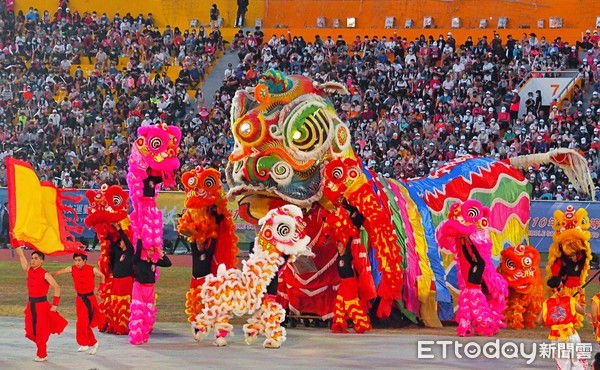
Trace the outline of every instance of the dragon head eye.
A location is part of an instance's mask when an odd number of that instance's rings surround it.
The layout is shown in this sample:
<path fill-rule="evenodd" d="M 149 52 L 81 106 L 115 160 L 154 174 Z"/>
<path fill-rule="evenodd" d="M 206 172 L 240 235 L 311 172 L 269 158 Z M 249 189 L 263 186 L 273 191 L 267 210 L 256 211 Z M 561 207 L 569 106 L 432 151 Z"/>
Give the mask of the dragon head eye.
<path fill-rule="evenodd" d="M 250 134 L 252 127 L 250 123 L 246 122 L 245 122 L 240 126 L 239 131 L 240 133 L 245 136 Z"/>

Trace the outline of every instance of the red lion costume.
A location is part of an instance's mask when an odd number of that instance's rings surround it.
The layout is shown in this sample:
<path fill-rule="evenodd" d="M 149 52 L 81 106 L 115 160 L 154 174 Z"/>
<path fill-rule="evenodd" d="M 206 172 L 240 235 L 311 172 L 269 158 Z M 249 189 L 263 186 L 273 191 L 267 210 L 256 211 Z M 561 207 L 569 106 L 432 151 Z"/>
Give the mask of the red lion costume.
<path fill-rule="evenodd" d="M 129 309 L 131 297 L 131 285 L 128 292 L 115 292 L 111 264 L 111 243 L 120 243 L 121 236 L 113 225 L 118 222 L 122 229 L 131 241 L 132 235 L 127 210 L 128 194 L 118 185 L 109 186 L 105 184 L 98 190 L 89 190 L 85 193 L 88 200 L 88 215 L 85 220 L 85 224 L 96 232 L 101 248 L 101 256 L 98 262 L 99 269 L 106 277 L 105 283 L 100 286 L 98 290 L 102 301 L 98 305 L 106 317 L 105 322 L 98 326 L 100 331 L 122 335 L 129 333 L 128 325 L 130 313 Z"/>

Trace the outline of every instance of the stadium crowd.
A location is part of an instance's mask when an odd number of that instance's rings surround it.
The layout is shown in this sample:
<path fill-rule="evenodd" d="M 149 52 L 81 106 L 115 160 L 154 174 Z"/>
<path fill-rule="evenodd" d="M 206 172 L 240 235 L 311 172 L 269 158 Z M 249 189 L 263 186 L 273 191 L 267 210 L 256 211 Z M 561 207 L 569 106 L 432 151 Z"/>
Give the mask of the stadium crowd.
<path fill-rule="evenodd" d="M 207 158 L 223 158 L 223 145 L 218 149 L 220 128 L 207 128 L 207 115 L 195 120 L 188 118 L 190 101 L 203 101 L 199 86 L 224 45 L 219 29 L 206 30 L 202 27 L 184 31 L 166 26 L 162 32 L 155 26 L 152 14 L 133 16 L 129 13 L 121 17 L 118 13 L 110 20 L 105 13 L 72 11 L 64 1 L 54 14 L 31 7 L 26 15 L 20 11 L 16 14 L 6 2 L 0 1 L 0 126 L 1 159 L 10 155 L 26 160 L 34 165 L 42 180 L 50 180 L 63 187 L 98 188 L 104 183 L 118 183 L 124 185 L 129 149 L 138 127 L 161 121 L 186 123 L 184 143 L 190 147 L 189 132 L 204 132 L 196 138 L 199 142 L 214 143 L 205 149 L 186 147 L 187 162 L 197 152 Z M 0 170 L 0 185 L 7 185 L 3 161 Z M 167 71 L 172 66 L 178 66 L 179 73 L 172 77 Z M 213 113 L 215 121 L 219 114 Z"/>
<path fill-rule="evenodd" d="M 334 103 L 342 119 L 352 128 L 356 151 L 368 166 L 384 176 L 401 179 L 423 176 L 434 171 L 447 161 L 470 154 L 488 156 L 503 159 L 523 154 L 535 154 L 561 147 L 579 150 L 587 159 L 595 184 L 600 173 L 600 100 L 598 96 L 600 77 L 600 37 L 597 31 L 587 31 L 583 39 L 572 45 L 560 38 L 549 41 L 533 33 L 523 34 L 520 41 L 509 35 L 505 41 L 496 33 L 491 41 L 484 36 L 475 41 L 469 36 L 462 45 L 454 39 L 451 32 L 436 39 L 432 36 L 410 40 L 393 35 L 383 38 L 364 36 L 348 42 L 340 36 L 323 39 L 318 35 L 311 41 L 289 35 L 273 35 L 261 45 L 262 34 L 258 29 L 255 35 L 239 32 L 231 47 L 237 47 L 240 64 L 225 71 L 224 84 L 215 96 L 215 101 L 228 103 L 232 91 L 240 87 L 252 85 L 267 68 L 276 68 L 290 73 L 308 76 L 320 82 L 331 80 L 344 82 L 351 95 L 334 97 Z M 517 89 L 531 76 L 537 73 L 555 75 L 570 68 L 582 78 L 582 86 L 576 86 L 571 93 L 571 98 L 559 105 L 557 101 L 544 102 L 540 91 L 521 98 Z M 561 170 L 551 165 L 526 169 L 535 199 L 582 200 L 584 196 L 576 193 Z M 588 99 L 584 93 L 591 86 L 595 91 Z M 519 115 L 519 106 L 525 104 L 527 114 Z"/>
<path fill-rule="evenodd" d="M 32 8 L 26 15 L 5 7 L 0 13 L 0 157 L 11 155 L 31 161 L 41 177 L 64 187 L 97 188 L 104 183 L 125 185 L 128 151 L 138 126 L 162 121 L 182 128 L 181 172 L 198 164 L 213 166 L 223 171 L 233 144 L 227 116 L 235 90 L 255 84 L 263 71 L 271 68 L 309 76 L 320 82 L 335 80 L 345 84 L 351 95 L 332 97 L 341 118 L 352 128 L 357 152 L 369 167 L 385 176 L 402 179 L 426 175 L 449 160 L 469 154 L 503 158 L 546 151 L 560 147 L 577 149 L 587 158 L 595 184 L 600 173 L 600 63 L 599 32 L 587 32 L 583 39 L 572 44 L 559 38 L 551 41 L 532 33 L 504 40 L 498 35 L 459 42 L 450 34 L 408 40 L 395 34 L 381 38 L 358 35 L 355 40 L 317 36 L 311 41 L 288 34 L 266 38 L 260 29 L 238 32 L 227 49 L 239 56 L 239 65 L 229 65 L 211 106 L 206 107 L 200 85 L 219 49 L 225 49 L 219 29 L 158 30 L 151 14 L 108 18 L 105 14 L 72 12 L 65 3 L 53 14 Z M 572 90 L 570 100 L 561 103 L 542 100 L 540 92 L 522 98 L 515 92 L 534 73 L 554 73 L 569 69 L 578 72 L 584 84 Z M 581 199 L 558 168 L 551 166 L 526 169 L 536 199 Z M 183 67 L 174 82 L 165 71 L 171 64 Z M 89 74 L 76 65 L 87 62 L 95 66 Z M 6 180 L 4 163 L 0 164 L 0 182 Z M 523 103 L 528 113 L 519 116 L 518 107 Z"/>

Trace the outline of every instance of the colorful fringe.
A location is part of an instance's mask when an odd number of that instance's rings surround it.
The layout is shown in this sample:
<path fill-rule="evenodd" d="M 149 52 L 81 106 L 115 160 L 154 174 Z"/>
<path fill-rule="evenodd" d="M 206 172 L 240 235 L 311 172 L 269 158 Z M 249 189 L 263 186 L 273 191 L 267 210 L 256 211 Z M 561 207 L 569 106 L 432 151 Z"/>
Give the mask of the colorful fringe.
<path fill-rule="evenodd" d="M 542 290 L 544 289 L 540 286 L 535 288 L 540 293 L 522 294 L 511 291 L 507 302 L 507 306 L 504 314 L 507 327 L 519 330 L 526 328 L 531 328 L 535 329 L 539 313 L 541 312 L 542 304 L 544 300 Z"/>
<path fill-rule="evenodd" d="M 286 341 L 286 329 L 280 325 L 285 319 L 286 313 L 282 306 L 275 301 L 276 297 L 268 294 L 263 301 L 260 308 L 255 312 L 253 316 L 249 318 L 243 329 L 247 343 L 251 344 L 258 335 L 264 334 L 267 338 L 263 343 L 263 347 L 268 348 L 279 348 L 282 343 Z"/>
<path fill-rule="evenodd" d="M 147 251 L 150 247 L 154 247 L 161 251 L 163 243 L 162 236 L 163 227 L 162 212 L 156 207 L 156 197 L 144 197 L 143 191 L 144 187 L 143 181 L 148 177 L 146 164 L 143 157 L 134 144 L 128 161 L 129 165 L 129 170 L 127 176 L 127 181 L 131 202 L 133 207 L 133 211 L 130 216 L 133 233 L 133 237 L 132 241 L 135 246 L 135 241 L 141 238 L 143 249 L 141 257 L 143 260 L 148 256 Z M 153 262 L 159 261 L 160 253 L 154 253 L 152 258 Z M 156 185 L 154 189 L 158 192 L 160 185 Z"/>
<path fill-rule="evenodd" d="M 377 293 L 382 298 L 376 315 L 381 318 L 389 317 L 393 301 L 401 299 L 401 288 L 403 283 L 402 260 L 398 239 L 392 220 L 392 216 L 387 206 L 380 203 L 371 186 L 368 182 L 358 182 L 348 189 L 345 195 L 350 203 L 358 209 L 360 213 L 366 217 L 364 225 L 369 237 L 369 243 L 375 251 L 378 264 L 382 274 Z"/>

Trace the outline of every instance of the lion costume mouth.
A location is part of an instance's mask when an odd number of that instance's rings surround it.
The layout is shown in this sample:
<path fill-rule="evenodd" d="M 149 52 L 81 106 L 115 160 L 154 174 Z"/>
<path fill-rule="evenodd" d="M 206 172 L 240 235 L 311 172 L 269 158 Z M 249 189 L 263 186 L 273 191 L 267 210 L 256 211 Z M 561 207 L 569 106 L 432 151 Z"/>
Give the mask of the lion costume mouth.
<path fill-rule="evenodd" d="M 530 292 L 533 286 L 533 284 L 531 283 L 526 283 L 516 286 L 514 286 L 511 284 L 508 285 L 515 290 L 517 292 L 522 294 L 526 294 Z"/>
<path fill-rule="evenodd" d="M 246 181 L 245 179 L 233 180 L 233 173 L 232 166 L 228 166 L 227 172 L 228 182 L 231 186 L 227 194 L 228 199 L 232 199 L 238 196 L 243 195 L 239 202 L 240 210 L 240 215 L 249 222 L 255 223 L 261 218 L 265 216 L 268 211 L 279 206 L 290 203 L 302 208 L 308 208 L 315 202 L 322 198 L 323 192 L 321 171 L 311 171 L 312 176 L 309 176 L 303 179 L 296 177 L 287 185 L 281 185 L 269 177 L 262 181 Z"/>

